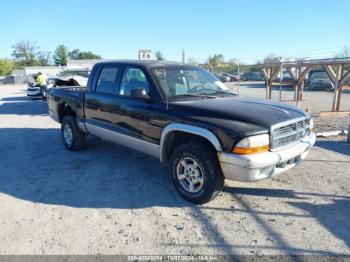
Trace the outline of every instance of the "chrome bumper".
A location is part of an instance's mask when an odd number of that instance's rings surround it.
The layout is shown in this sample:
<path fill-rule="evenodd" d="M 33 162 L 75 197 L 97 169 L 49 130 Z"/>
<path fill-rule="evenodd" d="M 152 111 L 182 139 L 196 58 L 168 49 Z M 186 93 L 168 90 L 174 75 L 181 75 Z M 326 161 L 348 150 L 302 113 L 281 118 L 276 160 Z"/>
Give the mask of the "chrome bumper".
<path fill-rule="evenodd" d="M 219 152 L 218 155 L 222 171 L 226 179 L 238 181 L 247 182 L 262 180 L 284 172 L 300 164 L 306 157 L 311 147 L 315 144 L 316 138 L 315 134 L 313 133 L 305 137 L 298 144 L 286 149 L 272 152 L 272 151 L 250 155 L 239 155 L 231 153 L 227 153 Z"/>

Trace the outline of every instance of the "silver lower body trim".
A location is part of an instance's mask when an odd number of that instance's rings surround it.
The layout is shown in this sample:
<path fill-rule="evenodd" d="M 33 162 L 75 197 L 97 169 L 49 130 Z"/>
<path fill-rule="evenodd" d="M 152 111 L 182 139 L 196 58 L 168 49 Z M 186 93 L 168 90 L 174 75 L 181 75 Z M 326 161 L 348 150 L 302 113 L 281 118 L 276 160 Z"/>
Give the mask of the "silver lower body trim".
<path fill-rule="evenodd" d="M 133 149 L 150 155 L 154 157 L 159 159 L 160 157 L 160 146 L 146 141 L 125 135 L 121 134 L 117 132 L 113 131 L 100 127 L 86 123 L 85 124 L 86 128 L 89 133 L 98 137 L 105 140 L 111 141 L 116 143 Z"/>
<path fill-rule="evenodd" d="M 88 134 L 88 130 L 87 130 L 84 122 L 80 121 L 78 121 L 77 124 L 80 130 L 86 134 Z"/>

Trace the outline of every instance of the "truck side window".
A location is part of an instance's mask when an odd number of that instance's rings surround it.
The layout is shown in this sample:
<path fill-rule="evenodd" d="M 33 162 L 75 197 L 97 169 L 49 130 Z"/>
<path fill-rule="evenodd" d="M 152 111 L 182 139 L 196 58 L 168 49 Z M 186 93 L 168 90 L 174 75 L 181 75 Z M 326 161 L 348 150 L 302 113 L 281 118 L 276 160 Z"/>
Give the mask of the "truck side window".
<path fill-rule="evenodd" d="M 143 88 L 148 95 L 149 91 L 149 84 L 144 73 L 141 69 L 129 67 L 127 68 L 126 68 L 123 75 L 119 92 L 119 95 L 127 96 L 131 96 L 132 90 L 134 89 Z"/>
<path fill-rule="evenodd" d="M 118 85 L 117 81 L 118 73 L 118 67 L 116 66 L 104 66 L 102 70 L 96 85 L 96 92 L 106 93 L 111 94 L 117 94 Z"/>

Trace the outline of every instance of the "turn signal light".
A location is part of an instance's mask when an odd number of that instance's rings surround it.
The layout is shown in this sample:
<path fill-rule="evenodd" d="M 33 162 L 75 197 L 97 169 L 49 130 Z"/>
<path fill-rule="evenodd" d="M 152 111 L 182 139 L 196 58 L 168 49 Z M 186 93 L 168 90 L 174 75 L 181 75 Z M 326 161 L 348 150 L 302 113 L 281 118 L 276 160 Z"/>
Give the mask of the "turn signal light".
<path fill-rule="evenodd" d="M 258 153 L 267 151 L 270 149 L 269 146 L 269 135 L 267 134 L 261 134 L 259 135 L 258 135 L 246 137 L 239 141 L 236 145 L 233 150 L 234 153 L 243 155 L 250 154 Z"/>
<path fill-rule="evenodd" d="M 243 155 L 250 154 L 258 153 L 262 152 L 269 151 L 270 148 L 269 145 L 263 145 L 265 146 L 253 147 L 246 147 L 248 148 L 240 147 L 235 147 L 233 151 L 234 153 Z"/>

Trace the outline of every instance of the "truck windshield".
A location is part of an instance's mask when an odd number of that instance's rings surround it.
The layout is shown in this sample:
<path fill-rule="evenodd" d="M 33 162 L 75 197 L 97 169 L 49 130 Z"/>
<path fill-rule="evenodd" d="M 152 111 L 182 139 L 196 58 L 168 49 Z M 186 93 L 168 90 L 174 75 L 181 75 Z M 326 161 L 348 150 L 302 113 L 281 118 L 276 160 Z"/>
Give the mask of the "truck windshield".
<path fill-rule="evenodd" d="M 165 67 L 153 69 L 152 72 L 155 77 L 158 84 L 163 90 L 165 94 L 169 97 L 189 96 L 202 95 L 221 94 L 225 92 L 230 93 L 230 91 L 223 83 L 210 73 L 203 69 L 194 67 L 177 66 L 175 67 Z"/>

